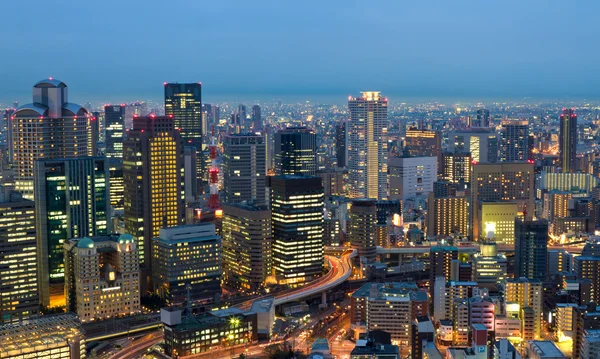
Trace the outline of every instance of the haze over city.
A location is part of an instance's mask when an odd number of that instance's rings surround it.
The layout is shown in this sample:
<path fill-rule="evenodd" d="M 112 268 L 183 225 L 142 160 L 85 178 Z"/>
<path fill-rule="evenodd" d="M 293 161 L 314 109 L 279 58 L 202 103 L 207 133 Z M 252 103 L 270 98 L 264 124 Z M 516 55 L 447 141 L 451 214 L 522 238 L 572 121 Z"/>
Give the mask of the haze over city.
<path fill-rule="evenodd" d="M 162 82 L 203 81 L 207 101 L 313 99 L 325 102 L 340 101 L 359 90 L 377 89 L 387 94 L 393 102 L 408 100 L 449 100 L 592 99 L 600 99 L 600 75 L 597 70 L 600 48 L 596 45 L 600 24 L 597 20 L 600 4 L 595 1 L 426 1 L 207 1 L 87 1 L 4 1 L 1 5 L 0 39 L 5 50 L 0 59 L 0 103 L 8 104 L 15 100 L 25 101 L 29 95 L 28 86 L 39 78 L 52 77 L 61 79 L 78 92 L 72 100 L 109 102 L 159 99 Z"/>

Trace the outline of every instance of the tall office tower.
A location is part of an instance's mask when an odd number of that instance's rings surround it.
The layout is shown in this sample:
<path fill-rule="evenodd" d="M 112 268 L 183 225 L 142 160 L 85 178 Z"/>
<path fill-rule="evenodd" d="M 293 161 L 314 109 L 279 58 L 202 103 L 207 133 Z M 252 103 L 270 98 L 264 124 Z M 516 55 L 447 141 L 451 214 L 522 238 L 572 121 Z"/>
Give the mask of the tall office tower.
<path fill-rule="evenodd" d="M 183 143 L 179 132 L 175 127 L 173 119 L 168 117 L 149 116 L 133 118 L 133 128 L 128 131 L 123 146 L 123 153 L 124 210 L 125 231 L 135 237 L 140 254 L 140 265 L 145 271 L 145 278 L 142 278 L 142 288 L 146 289 L 148 285 L 147 280 L 150 274 L 152 257 L 151 246 L 152 238 L 158 237 L 160 228 L 176 226 L 185 223 L 185 205 L 183 159 Z"/>
<path fill-rule="evenodd" d="M 254 201 L 258 204 L 266 204 L 266 156 L 265 137 L 261 135 L 251 134 L 234 134 L 225 136 L 223 140 L 223 160 L 224 202 L 229 204 L 238 203 L 245 201 Z"/>
<path fill-rule="evenodd" d="M 450 236 L 457 233 L 463 235 L 467 235 L 468 231 L 468 198 L 452 196 L 437 197 L 432 191 L 428 196 L 427 227 L 427 236 Z"/>
<path fill-rule="evenodd" d="M 64 305 L 64 262 L 63 243 L 72 238 L 105 235 L 111 233 L 110 208 L 109 167 L 105 158 L 95 157 L 73 159 L 49 159 L 36 161 L 34 175 L 34 188 L 36 208 L 36 236 L 38 252 L 40 302 L 45 306 Z"/>
<path fill-rule="evenodd" d="M 357 98 L 349 97 L 349 119 L 347 123 L 348 167 L 349 171 L 348 188 L 350 198 L 364 198 L 387 199 L 387 177 L 388 137 L 387 133 L 388 121 L 387 111 L 388 103 L 387 98 L 381 97 L 380 92 L 371 92 L 362 92 L 362 96 Z"/>
<path fill-rule="evenodd" d="M 108 158 L 109 176 L 110 187 L 109 185 L 110 204 L 112 209 L 111 213 L 111 217 L 115 215 L 115 213 L 123 214 L 124 208 L 124 193 L 123 170 L 123 162 L 122 158 Z"/>
<path fill-rule="evenodd" d="M 559 146 L 560 160 L 562 172 L 576 172 L 577 140 L 577 116 L 574 109 L 563 109 L 563 112 L 560 116 Z"/>
<path fill-rule="evenodd" d="M 520 308 L 520 313 L 519 317 L 522 322 L 521 334 L 523 340 L 531 340 L 540 338 L 541 332 L 542 308 L 543 290 L 543 286 L 541 281 L 537 279 L 517 278 L 513 279 L 507 279 L 505 287 L 505 296 L 506 302 L 518 303 Z"/>
<path fill-rule="evenodd" d="M 247 117 L 247 108 L 245 105 L 241 104 L 238 107 L 238 112 L 237 112 L 239 116 L 240 125 L 244 126 L 246 125 Z"/>
<path fill-rule="evenodd" d="M 122 105 L 108 105 L 104 107 L 105 117 L 105 156 L 109 158 L 123 158 L 123 142 L 125 135 L 125 113 L 126 107 L 123 103 Z"/>
<path fill-rule="evenodd" d="M 88 121 L 87 126 L 88 132 L 87 136 L 88 142 L 88 156 L 98 156 L 98 145 L 100 132 L 99 123 L 99 112 L 93 112 L 87 119 Z"/>
<path fill-rule="evenodd" d="M 292 127 L 277 131 L 275 138 L 275 171 L 276 175 L 296 175 L 315 176 L 317 168 L 316 149 L 317 151 L 316 139 L 316 135 L 314 131 L 306 127 Z"/>
<path fill-rule="evenodd" d="M 192 203 L 196 201 L 198 196 L 198 189 L 200 180 L 197 176 L 197 152 L 195 147 L 189 146 L 184 146 L 184 184 L 185 198 L 187 203 Z"/>
<path fill-rule="evenodd" d="M 10 109 L 6 109 L 3 114 L 4 127 L 2 129 L 5 134 L 5 140 L 6 146 L 8 150 L 8 154 L 7 163 L 13 163 L 14 157 L 14 153 L 13 130 L 13 126 L 14 114 L 16 110 L 14 107 Z"/>
<path fill-rule="evenodd" d="M 23 199 L 21 193 L 5 191 L 0 193 L 0 264 L 0 314 L 0 323 L 14 322 L 21 321 L 38 312 L 39 308 L 39 298 L 37 284 L 38 267 L 35 234 L 35 205 L 33 201 Z"/>
<path fill-rule="evenodd" d="M 406 157 L 394 156 L 389 158 L 388 168 L 389 168 L 389 199 L 405 200 L 421 196 L 426 196 L 433 191 L 433 184 L 437 178 L 437 166 L 438 162 L 436 157 Z"/>
<path fill-rule="evenodd" d="M 377 211 L 376 200 L 372 199 L 356 199 L 352 201 L 352 205 L 349 211 L 349 215 L 347 229 L 348 236 L 351 246 L 358 249 L 358 254 L 361 260 L 367 262 L 374 262 L 376 259 L 376 241 L 377 219 Z"/>
<path fill-rule="evenodd" d="M 322 185 L 319 177 L 276 176 L 271 178 L 271 213 L 273 233 L 273 246 L 272 250 L 273 268 L 280 284 L 297 285 L 321 275 L 323 267 L 323 210 L 324 202 Z"/>
<path fill-rule="evenodd" d="M 489 127 L 490 125 L 490 112 L 488 109 L 482 108 L 483 109 L 478 109 L 476 112 L 476 119 L 475 126 L 472 127 Z"/>
<path fill-rule="evenodd" d="M 346 167 L 347 163 L 348 154 L 347 147 L 347 121 L 341 121 L 335 125 L 335 145 L 336 153 L 337 167 L 342 167 L 340 168 Z"/>
<path fill-rule="evenodd" d="M 165 116 L 171 117 L 174 122 L 174 127 L 180 131 L 181 136 L 184 146 L 193 146 L 196 150 L 196 179 L 198 187 L 201 184 L 203 175 L 202 150 L 203 136 L 207 135 L 202 132 L 202 113 L 201 90 L 201 83 L 165 83 Z"/>
<path fill-rule="evenodd" d="M 272 261 L 271 254 L 272 240 L 271 213 L 266 206 L 257 206 L 250 204 L 223 205 L 223 259 L 224 283 L 238 290 L 252 292 L 256 291 L 262 287 L 267 277 L 271 275 Z"/>
<path fill-rule="evenodd" d="M 36 83 L 33 88 L 33 103 L 22 106 L 14 113 L 12 122 L 13 162 L 16 167 L 16 190 L 23 192 L 25 198 L 33 200 L 33 187 L 34 161 L 39 159 L 72 158 L 88 156 L 88 113 L 86 109 L 76 104 L 68 102 L 68 89 L 66 84 L 56 79 L 47 79 Z"/>
<path fill-rule="evenodd" d="M 432 246 L 430 249 L 429 259 L 430 258 L 430 270 L 429 276 L 430 282 L 430 294 L 434 297 L 434 287 L 438 277 L 443 277 L 443 283 L 456 279 L 456 273 L 452 274 L 452 261 L 458 260 L 458 248 L 450 246 Z M 432 298 L 435 300 L 441 300 L 441 298 Z"/>
<path fill-rule="evenodd" d="M 161 297 L 166 300 L 169 306 L 183 306 L 187 300 L 188 288 L 191 301 L 190 306 L 202 306 L 215 302 L 221 294 L 222 258 L 222 238 L 216 234 L 214 223 L 204 223 L 194 225 L 184 225 L 160 229 L 158 237 L 153 239 L 153 259 L 152 271 L 154 287 Z"/>
<path fill-rule="evenodd" d="M 261 107 L 258 105 L 254 105 L 252 108 L 252 114 L 251 118 L 252 122 L 252 127 L 253 131 L 262 131 L 263 125 L 263 123 L 261 111 Z"/>
<path fill-rule="evenodd" d="M 450 152 L 445 152 L 443 155 L 443 172 L 444 180 L 449 182 L 459 184 L 463 190 L 470 181 L 472 157 L 470 153 Z"/>
<path fill-rule="evenodd" d="M 80 322 L 75 314 L 46 315 L 37 317 L 17 325 L 9 324 L 0 327 L 0 357 L 4 359 L 16 359 L 25 357 L 34 358 L 71 359 L 84 359 L 86 354 L 85 335 Z"/>
<path fill-rule="evenodd" d="M 448 144 L 447 151 L 454 153 L 471 153 L 472 161 L 478 163 L 494 163 L 498 162 L 499 146 L 499 137 L 494 128 L 470 128 L 472 129 L 455 131 L 448 134 Z"/>
<path fill-rule="evenodd" d="M 523 162 L 529 160 L 529 122 L 526 120 L 503 120 L 501 123 L 502 128 L 501 133 L 501 138 L 502 142 L 501 147 L 501 160 L 504 162 Z"/>
<path fill-rule="evenodd" d="M 496 164 L 474 164 L 472 168 L 471 181 L 471 216 L 472 240 L 478 240 L 484 236 L 480 215 L 481 202 L 486 201 L 515 202 L 520 213 L 525 213 L 525 219 L 529 220 L 533 219 L 535 193 L 534 192 L 534 165 L 531 163 L 498 163 Z"/>
<path fill-rule="evenodd" d="M 479 252 L 474 255 L 472 263 L 473 264 L 472 279 L 473 281 L 477 282 L 480 287 L 484 287 L 490 289 L 495 288 L 497 284 L 503 283 L 507 276 L 507 258 L 502 254 L 498 254 L 497 246 L 494 241 L 481 242 Z"/>
<path fill-rule="evenodd" d="M 70 239 L 64 243 L 66 296 L 67 311 L 76 312 L 82 323 L 103 320 L 124 315 L 133 315 L 141 312 L 139 270 L 139 253 L 134 239 L 130 234 L 86 237 L 79 239 Z"/>
<path fill-rule="evenodd" d="M 405 138 L 406 142 L 406 150 L 411 157 L 437 157 L 437 169 L 439 174 L 443 174 L 442 152 L 441 139 L 442 135 L 439 131 L 425 130 L 421 130 L 414 128 L 412 128 L 408 130 L 407 129 Z"/>
<path fill-rule="evenodd" d="M 519 278 L 522 277 L 533 279 L 538 279 L 542 281 L 546 279 L 547 265 L 546 267 L 547 253 L 548 229 L 548 222 L 544 220 L 532 221 L 524 221 L 517 219 L 515 221 L 515 277 Z"/>

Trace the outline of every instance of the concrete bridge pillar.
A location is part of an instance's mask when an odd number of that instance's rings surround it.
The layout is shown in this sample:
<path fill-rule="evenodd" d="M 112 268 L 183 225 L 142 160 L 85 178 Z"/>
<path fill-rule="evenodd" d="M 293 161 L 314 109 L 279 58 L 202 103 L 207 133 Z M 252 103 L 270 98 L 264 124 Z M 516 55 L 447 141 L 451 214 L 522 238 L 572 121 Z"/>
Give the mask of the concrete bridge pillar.
<path fill-rule="evenodd" d="M 327 302 L 327 295 L 326 291 L 323 291 L 321 295 L 321 305 L 320 303 L 319 308 L 326 308 L 328 307 Z"/>

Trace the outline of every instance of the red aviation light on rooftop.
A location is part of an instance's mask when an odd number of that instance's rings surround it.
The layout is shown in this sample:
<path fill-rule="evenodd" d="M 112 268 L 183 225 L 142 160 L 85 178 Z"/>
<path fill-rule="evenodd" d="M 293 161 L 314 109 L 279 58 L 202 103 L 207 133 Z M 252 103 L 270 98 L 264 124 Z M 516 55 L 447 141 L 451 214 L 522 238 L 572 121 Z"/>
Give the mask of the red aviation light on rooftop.
<path fill-rule="evenodd" d="M 150 116 L 153 120 L 156 116 L 155 114 L 150 114 Z"/>
<path fill-rule="evenodd" d="M 163 85 L 166 86 L 167 84 L 167 82 L 164 82 Z"/>
<path fill-rule="evenodd" d="M 124 103 L 123 102 L 120 106 L 126 107 L 126 104 Z"/>
<path fill-rule="evenodd" d="M 477 165 L 478 163 L 478 162 L 474 160 L 472 161 L 471 162 L 472 165 Z"/>
<path fill-rule="evenodd" d="M 53 80 L 53 77 L 49 77 L 49 80 Z"/>
<path fill-rule="evenodd" d="M 173 115 L 171 114 L 168 115 L 169 118 L 173 118 Z"/>
<path fill-rule="evenodd" d="M 527 163 L 532 164 L 535 162 L 532 160 L 527 160 Z"/>

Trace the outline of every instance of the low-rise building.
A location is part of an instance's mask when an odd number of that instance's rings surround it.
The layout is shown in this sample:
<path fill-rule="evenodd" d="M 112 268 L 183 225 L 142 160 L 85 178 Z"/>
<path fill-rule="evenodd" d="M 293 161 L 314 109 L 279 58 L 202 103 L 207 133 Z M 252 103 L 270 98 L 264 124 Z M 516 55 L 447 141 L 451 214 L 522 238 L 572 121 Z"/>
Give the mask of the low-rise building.
<path fill-rule="evenodd" d="M 493 359 L 521 359 L 521 355 L 519 353 L 509 340 L 504 338 L 495 341 L 493 345 Z"/>
<path fill-rule="evenodd" d="M 584 334 L 582 348 L 580 354 L 580 359 L 595 359 L 600 357 L 600 330 L 586 330 Z"/>
<path fill-rule="evenodd" d="M 532 359 L 566 359 L 566 357 L 559 349 L 554 342 L 547 340 L 530 340 L 526 342 L 525 349 L 525 357 Z"/>
<path fill-rule="evenodd" d="M 0 327 L 0 358 L 7 359 L 40 358 L 45 359 L 85 359 L 85 337 L 79 321 L 73 313 L 56 315 L 47 315 L 31 319 L 21 324 L 7 324 Z"/>

